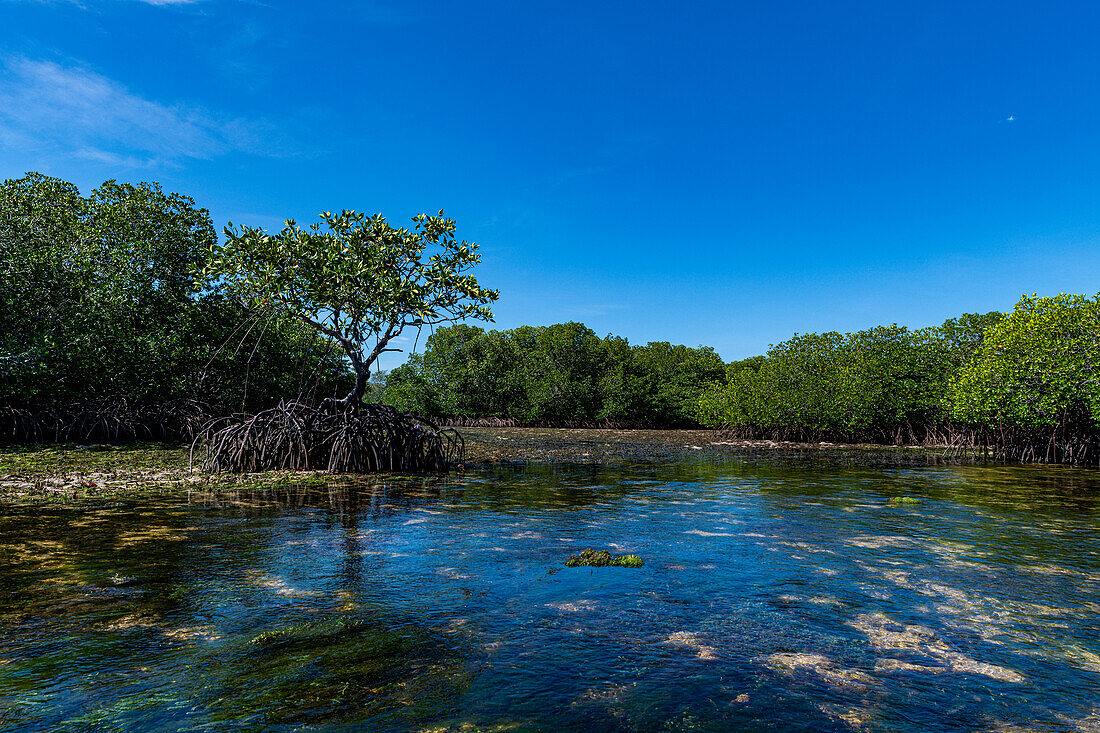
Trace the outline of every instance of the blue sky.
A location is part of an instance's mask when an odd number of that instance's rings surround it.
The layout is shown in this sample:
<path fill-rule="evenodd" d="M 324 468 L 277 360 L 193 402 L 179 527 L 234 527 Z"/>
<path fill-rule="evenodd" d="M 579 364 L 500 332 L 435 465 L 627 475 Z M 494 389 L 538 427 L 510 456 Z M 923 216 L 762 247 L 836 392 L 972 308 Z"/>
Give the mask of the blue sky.
<path fill-rule="evenodd" d="M 0 0 L 0 178 L 38 169 L 89 189 L 105 179 L 156 180 L 209 208 L 219 229 L 228 221 L 276 228 L 288 216 L 308 223 L 321 209 L 383 212 L 394 223 L 443 208 L 481 248 L 480 281 L 501 291 L 496 328 L 581 320 L 601 334 L 714 346 L 726 360 L 753 355 L 797 332 L 858 329 L 894 322 L 918 328 L 966 312 L 1010 309 L 1022 293 L 1100 292 L 1100 5 L 1090 2 L 554 2 L 287 3 L 204 0 L 189 2 Z"/>

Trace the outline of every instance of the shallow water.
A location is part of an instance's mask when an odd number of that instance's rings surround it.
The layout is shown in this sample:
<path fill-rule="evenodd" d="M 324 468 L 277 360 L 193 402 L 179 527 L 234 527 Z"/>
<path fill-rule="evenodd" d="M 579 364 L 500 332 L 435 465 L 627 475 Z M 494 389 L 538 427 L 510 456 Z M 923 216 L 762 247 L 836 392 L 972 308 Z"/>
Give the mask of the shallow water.
<path fill-rule="evenodd" d="M 497 468 L 444 479 L 387 479 L 364 485 L 182 496 L 176 501 L 85 511 L 8 510 L 0 519 L 0 730 L 395 730 L 453 731 L 850 730 L 1100 730 L 1100 473 L 1069 469 L 962 466 L 857 466 L 834 462 L 734 459 L 616 466 Z M 587 547 L 641 555 L 644 568 L 564 568 L 565 558 Z M 921 504 L 888 505 L 899 496 L 921 498 Z"/>

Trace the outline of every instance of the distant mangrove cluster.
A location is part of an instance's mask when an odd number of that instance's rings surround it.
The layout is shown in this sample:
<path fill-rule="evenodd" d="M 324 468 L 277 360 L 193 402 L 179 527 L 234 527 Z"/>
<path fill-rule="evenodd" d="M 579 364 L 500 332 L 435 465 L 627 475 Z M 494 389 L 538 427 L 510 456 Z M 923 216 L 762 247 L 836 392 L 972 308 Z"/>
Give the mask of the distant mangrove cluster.
<path fill-rule="evenodd" d="M 770 348 L 767 354 L 729 363 L 725 380 L 710 386 L 697 403 L 697 418 L 706 426 L 725 426 L 739 436 L 781 440 L 892 443 L 949 443 L 957 429 L 952 420 L 956 395 L 952 385 L 983 349 L 986 333 L 1004 319 L 1003 313 L 967 314 L 936 327 L 914 330 L 895 325 L 878 327 L 854 333 L 799 334 Z"/>
<path fill-rule="evenodd" d="M 471 424 L 596 425 L 679 427 L 698 425 L 722 428 L 735 438 L 821 442 L 942 445 L 986 450 L 1002 460 L 1083 463 L 1100 461 L 1100 299 L 1074 295 L 1051 297 L 1025 296 L 1011 313 L 966 314 L 937 326 L 915 330 L 892 324 L 854 333 L 801 334 L 770 348 L 766 354 L 724 365 L 712 348 L 676 346 L 663 342 L 637 346 L 615 336 L 601 338 L 579 322 L 492 332 L 460 324 L 434 332 L 423 350 L 385 379 L 384 399 L 402 410 Z"/>
<path fill-rule="evenodd" d="M 612 336 L 601 338 L 583 324 L 571 322 L 547 326 L 485 331 L 481 328 L 460 324 L 437 330 L 428 339 L 422 353 L 412 355 L 406 364 L 387 373 L 383 398 L 400 410 L 465 424 L 486 424 L 572 426 L 683 427 L 696 425 L 697 402 L 706 387 L 725 376 L 726 365 L 712 347 L 693 348 L 662 342 L 631 346 L 626 339 Z"/>
<path fill-rule="evenodd" d="M 770 349 L 765 355 L 730 364 L 725 382 L 711 386 L 699 400 L 697 418 L 708 426 L 724 426 L 740 437 L 857 442 L 942 444 L 987 448 L 1003 460 L 1096 464 L 1100 457 L 1100 299 L 1074 295 L 1052 297 L 1024 296 L 1010 314 L 965 315 L 937 327 L 912 331 L 895 325 L 849 334 L 834 333 L 799 335 Z"/>
<path fill-rule="evenodd" d="M 1011 313 L 966 314 L 935 327 L 912 330 L 894 324 L 852 333 L 799 334 L 756 357 L 725 364 L 714 349 L 655 342 L 636 346 L 617 336 L 601 337 L 580 322 L 492 331 L 459 322 L 469 317 L 489 321 L 496 294 L 464 273 L 478 261 L 475 245 L 454 238 L 454 222 L 442 216 L 415 216 L 413 230 L 391 228 L 381 216 L 324 213 L 324 222 L 305 231 L 292 223 L 275 237 L 257 229 L 226 229 L 226 242 L 220 245 L 208 212 L 186 196 L 165 193 L 158 184 L 105 183 L 85 197 L 70 183 L 38 174 L 0 183 L 0 441 L 111 441 L 191 438 L 215 417 L 258 414 L 279 404 L 340 414 L 374 401 L 423 418 L 452 424 L 724 428 L 731 437 L 779 440 L 943 445 L 986 450 L 1005 460 L 1097 464 L 1100 455 L 1100 299 L 1075 295 L 1025 296 Z M 387 374 L 371 372 L 372 364 L 405 327 L 430 333 L 421 352 Z M 444 253 L 420 262 L 427 246 Z"/>

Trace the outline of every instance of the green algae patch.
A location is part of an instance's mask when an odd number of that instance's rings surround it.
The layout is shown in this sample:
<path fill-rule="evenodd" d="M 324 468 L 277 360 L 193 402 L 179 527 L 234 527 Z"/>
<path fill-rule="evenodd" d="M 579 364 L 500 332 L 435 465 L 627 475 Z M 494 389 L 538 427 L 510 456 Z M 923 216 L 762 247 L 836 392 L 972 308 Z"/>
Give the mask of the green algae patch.
<path fill-rule="evenodd" d="M 630 567 L 634 568 L 643 566 L 644 562 L 639 556 L 635 555 L 612 556 L 608 550 L 600 550 L 586 549 L 577 555 L 571 555 L 565 562 L 566 567 L 579 567 L 583 566 L 598 567 Z"/>
<path fill-rule="evenodd" d="M 326 726 L 368 730 L 375 729 L 369 722 L 378 715 L 396 715 L 406 722 L 406 729 L 415 730 L 443 716 L 468 687 L 472 679 L 473 653 L 464 643 L 411 617 L 395 616 L 372 617 L 338 616 L 291 624 L 235 639 L 237 646 L 220 667 L 202 671 L 208 679 L 198 701 L 212 706 L 215 722 L 252 723 L 248 730 Z"/>
<path fill-rule="evenodd" d="M 368 625 L 364 622 L 356 619 L 342 617 L 318 622 L 309 622 L 264 632 L 252 638 L 250 644 L 256 647 L 271 647 L 280 645 L 320 643 L 343 634 L 352 634 L 360 632 Z"/>
<path fill-rule="evenodd" d="M 899 497 L 894 497 L 888 500 L 888 504 L 895 505 L 910 505 L 921 504 L 924 502 L 920 499 L 915 497 L 903 496 Z"/>

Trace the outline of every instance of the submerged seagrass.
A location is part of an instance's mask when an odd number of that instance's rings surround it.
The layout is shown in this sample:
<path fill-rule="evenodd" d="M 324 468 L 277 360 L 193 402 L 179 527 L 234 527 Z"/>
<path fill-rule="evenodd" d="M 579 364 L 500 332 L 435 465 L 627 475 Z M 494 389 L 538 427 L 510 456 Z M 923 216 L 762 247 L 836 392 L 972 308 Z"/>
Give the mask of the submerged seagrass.
<path fill-rule="evenodd" d="M 172 496 L 137 498 L 97 508 L 11 507 L 0 513 L 0 729 L 13 731 L 172 730 L 439 731 L 885 730 L 910 733 L 975 729 L 1084 731 L 1094 729 L 1100 654 L 1095 622 L 1100 596 L 1100 481 L 1098 471 L 929 463 L 915 452 L 908 464 L 867 452 L 825 460 L 821 452 L 724 455 L 684 451 L 682 458 L 587 465 L 560 461 L 481 465 L 459 475 L 373 479 L 295 474 L 194 482 Z M 646 556 L 638 572 L 561 566 L 568 555 L 588 548 Z M 78 465 L 60 449 L 41 448 L 23 465 L 28 478 Z M 87 478 L 112 473 L 103 461 L 126 450 L 81 450 Z M 888 508 L 889 496 L 923 498 L 925 510 Z M 0 450 L 0 465 L 17 465 L 10 452 Z M 128 466 L 152 465 L 131 452 Z"/>
<path fill-rule="evenodd" d="M 288 402 L 239 421 L 229 418 L 213 421 L 200 433 L 192 447 L 192 459 L 196 448 L 200 448 L 200 462 L 205 471 L 239 473 L 286 469 L 293 470 L 321 469 L 338 472 L 365 473 L 384 471 L 439 471 L 464 462 L 464 441 L 456 430 L 438 427 L 425 419 L 400 413 L 386 405 L 362 404 L 347 410 L 317 408 L 297 402 Z"/>

